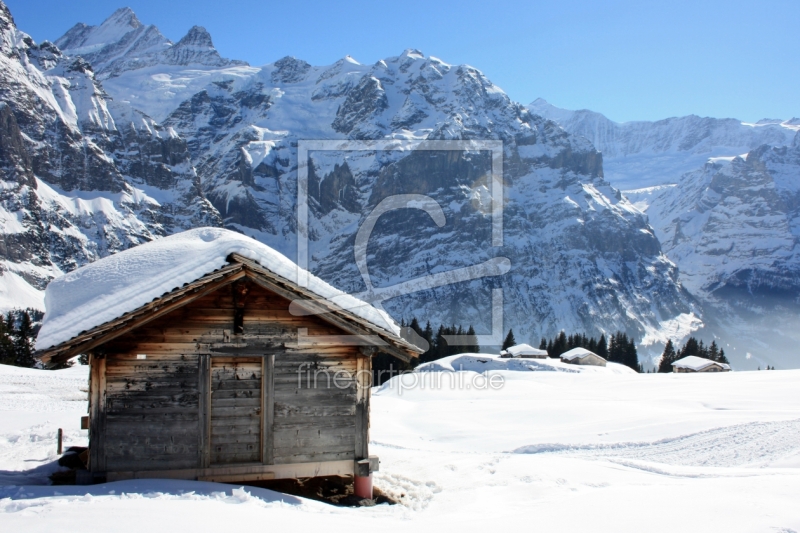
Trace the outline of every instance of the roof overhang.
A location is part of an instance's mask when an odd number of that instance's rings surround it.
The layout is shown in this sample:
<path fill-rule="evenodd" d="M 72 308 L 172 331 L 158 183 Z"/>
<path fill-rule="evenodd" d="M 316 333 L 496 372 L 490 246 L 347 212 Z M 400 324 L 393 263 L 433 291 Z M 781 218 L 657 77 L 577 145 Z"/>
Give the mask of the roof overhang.
<path fill-rule="evenodd" d="M 67 341 L 37 352 L 35 356 L 47 366 L 54 366 L 82 353 L 86 353 L 221 288 L 244 278 L 293 302 L 308 314 L 314 315 L 348 333 L 350 343 L 363 347 L 362 352 L 383 352 L 408 362 L 425 351 L 406 340 L 365 320 L 287 279 L 277 275 L 256 262 L 232 253 L 228 259 L 230 264 L 168 293 L 132 311 L 80 334 Z M 341 344 L 342 340 L 330 339 L 316 340 L 312 336 L 308 340 L 312 345 Z"/>

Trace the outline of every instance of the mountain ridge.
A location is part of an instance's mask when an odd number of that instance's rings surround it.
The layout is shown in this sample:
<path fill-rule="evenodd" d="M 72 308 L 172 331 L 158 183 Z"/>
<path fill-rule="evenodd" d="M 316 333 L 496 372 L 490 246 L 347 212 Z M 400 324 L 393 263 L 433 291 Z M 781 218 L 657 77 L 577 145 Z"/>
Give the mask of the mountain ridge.
<path fill-rule="evenodd" d="M 603 154 L 607 178 L 616 186 L 623 190 L 643 188 L 677 182 L 682 175 L 703 165 L 708 158 L 742 155 L 762 145 L 788 146 L 799 129 L 795 119 L 777 121 L 765 119 L 756 123 L 749 123 L 730 118 L 723 119 L 693 115 L 649 121 L 614 122 L 600 113 L 588 110 L 572 111 L 558 108 L 540 98 L 528 105 L 528 110 L 555 121 L 571 133 L 585 137 Z"/>

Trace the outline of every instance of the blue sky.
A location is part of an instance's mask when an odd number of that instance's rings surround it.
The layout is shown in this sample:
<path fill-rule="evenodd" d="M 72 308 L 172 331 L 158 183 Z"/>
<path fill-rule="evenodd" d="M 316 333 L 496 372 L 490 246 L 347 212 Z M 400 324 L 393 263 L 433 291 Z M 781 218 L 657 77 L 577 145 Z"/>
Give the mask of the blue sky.
<path fill-rule="evenodd" d="M 694 113 L 701 116 L 734 117 L 746 120 L 800 116 L 800 0 L 723 1 L 705 0 L 659 2 L 639 1 L 471 1 L 445 2 L 409 0 L 398 2 L 361 1 L 169 0 L 5 0 L 20 27 L 38 41 L 55 39 L 77 22 L 98 24 L 119 7 L 130 6 L 144 24 L 156 24 L 168 38 L 177 41 L 194 24 L 207 27 L 222 55 L 261 65 L 291 54 L 316 65 L 327 65 L 348 54 L 364 64 L 401 53 L 404 48 L 415 48 L 453 64 L 467 63 L 480 69 L 515 100 L 526 104 L 540 96 L 558 106 L 571 109 L 586 108 L 598 111 L 617 121 L 657 119 Z"/>

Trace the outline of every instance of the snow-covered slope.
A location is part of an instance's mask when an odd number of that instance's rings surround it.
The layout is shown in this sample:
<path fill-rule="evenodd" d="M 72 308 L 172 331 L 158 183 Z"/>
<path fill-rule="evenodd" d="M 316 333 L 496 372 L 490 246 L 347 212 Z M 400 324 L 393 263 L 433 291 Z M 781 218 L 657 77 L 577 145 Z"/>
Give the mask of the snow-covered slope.
<path fill-rule="evenodd" d="M 555 121 L 569 132 L 587 138 L 603 155 L 606 178 L 615 186 L 623 190 L 634 189 L 674 183 L 685 173 L 700 168 L 710 157 L 734 156 L 741 155 L 762 145 L 783 146 L 791 144 L 796 132 L 800 131 L 800 119 L 780 120 L 765 119 L 755 123 L 747 123 L 734 119 L 721 119 L 706 117 L 690 116 L 670 118 L 654 122 L 640 121 L 616 123 L 599 113 L 588 110 L 572 111 L 558 108 L 539 98 L 527 106 L 531 112 Z"/>
<path fill-rule="evenodd" d="M 737 372 L 715 375 L 634 374 L 507 371 L 420 372 L 397 377 L 372 392 L 370 452 L 382 459 L 374 484 L 401 503 L 347 509 L 254 487 L 179 480 L 135 480 L 89 486 L 43 486 L 47 474 L 54 469 L 56 430 L 64 427 L 66 446 L 86 444 L 86 431 L 79 430 L 79 417 L 86 413 L 87 366 L 57 371 L 17 369 L 0 365 L 0 514 L 4 530 L 133 533 L 145 530 L 197 531 L 243 529 L 265 523 L 274 528 L 349 531 L 379 527 L 381 531 L 482 531 L 492 528 L 569 532 L 712 531 L 800 531 L 800 512 L 796 503 L 800 485 L 800 404 L 796 386 L 800 371 Z M 679 512 L 655 513 L 654 502 L 666 502 Z M 487 374 L 502 386 L 485 387 Z"/>
<path fill-rule="evenodd" d="M 587 373 L 616 374 L 637 374 L 634 370 L 624 365 L 610 362 L 605 367 L 568 364 L 557 358 L 534 359 L 518 358 L 504 358 L 497 355 L 489 354 L 462 353 L 422 364 L 415 368 L 415 372 L 475 372 L 481 374 L 500 371 Z"/>
<path fill-rule="evenodd" d="M 23 484 L 48 484 L 48 475 L 59 468 L 53 462 L 58 459 L 55 443 L 57 428 L 64 429 L 64 442 L 66 446 L 86 446 L 88 432 L 80 430 L 80 417 L 87 414 L 88 386 L 88 366 L 79 366 L 57 371 L 48 371 L 0 365 L 0 464 L 0 486 Z"/>
<path fill-rule="evenodd" d="M 18 30 L 6 6 L 0 2 L 0 160 L 2 187 L 0 194 L 2 249 L 0 268 L 4 281 L 3 308 L 37 304 L 36 294 L 54 276 L 105 255 L 193 225 L 219 224 L 218 214 L 203 197 L 185 142 L 144 114 L 123 103 L 110 101 L 86 60 L 65 56 L 57 47 L 47 42 L 37 46 L 30 37 Z"/>

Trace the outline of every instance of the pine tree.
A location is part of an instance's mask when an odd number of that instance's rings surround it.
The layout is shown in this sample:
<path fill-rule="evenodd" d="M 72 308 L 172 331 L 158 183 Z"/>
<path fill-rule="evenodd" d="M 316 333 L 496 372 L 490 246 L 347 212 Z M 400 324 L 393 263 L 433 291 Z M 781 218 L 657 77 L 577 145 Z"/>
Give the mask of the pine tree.
<path fill-rule="evenodd" d="M 697 339 L 693 337 L 690 337 L 683 346 L 678 354 L 678 359 L 688 356 L 693 355 L 697 356 L 699 351 L 699 345 Z"/>
<path fill-rule="evenodd" d="M 638 372 L 641 372 L 641 365 L 639 364 L 637 351 L 634 338 L 632 337 L 628 339 L 625 335 L 626 342 L 624 346 L 624 350 L 623 361 L 625 365 Z"/>
<path fill-rule="evenodd" d="M 0 364 L 13 365 L 16 363 L 16 354 L 12 337 L 6 325 L 6 321 L 0 319 Z"/>
<path fill-rule="evenodd" d="M 609 346 L 608 361 L 624 364 L 626 346 L 628 342 L 626 335 L 619 331 L 610 338 Z"/>
<path fill-rule="evenodd" d="M 435 347 L 433 356 L 433 360 L 437 360 L 447 356 L 448 354 L 448 346 L 446 341 L 444 337 L 448 334 L 444 325 L 440 325 L 436 335 L 435 342 Z"/>
<path fill-rule="evenodd" d="M 478 340 L 473 326 L 471 324 L 468 329 L 466 334 L 468 338 L 468 343 L 469 343 L 466 347 L 467 351 L 473 353 L 480 353 L 480 347 L 478 344 Z"/>
<path fill-rule="evenodd" d="M 14 347 L 16 355 L 16 366 L 31 368 L 35 366 L 35 360 L 33 357 L 33 339 L 34 333 L 30 315 L 27 310 L 20 313 L 19 326 L 14 333 Z"/>
<path fill-rule="evenodd" d="M 604 334 L 601 334 L 601 336 L 597 343 L 596 349 L 595 353 L 600 356 L 607 360 L 608 360 L 608 346 L 607 341 Z"/>
<path fill-rule="evenodd" d="M 539 345 L 539 349 L 543 350 L 547 350 L 547 345 L 548 347 L 547 340 L 545 337 L 542 337 Z"/>
<path fill-rule="evenodd" d="M 508 333 L 504 341 L 503 340 L 502 349 L 504 350 L 508 349 L 508 348 L 517 344 L 512 329 L 509 329 Z"/>
<path fill-rule="evenodd" d="M 671 365 L 678 359 L 677 355 L 675 351 L 674 346 L 670 338 L 667 343 L 661 357 L 658 368 L 658 373 L 669 373 L 673 370 Z"/>
<path fill-rule="evenodd" d="M 709 346 L 707 351 L 707 355 L 708 359 L 719 362 L 719 349 L 714 339 Z"/>
<path fill-rule="evenodd" d="M 550 354 L 551 357 L 559 357 L 569 349 L 568 344 L 567 337 L 563 329 L 556 338 L 553 347 L 554 353 Z"/>
<path fill-rule="evenodd" d="M 728 359 L 726 358 L 725 354 L 724 349 L 721 349 L 718 358 L 718 362 L 725 364 L 730 364 Z"/>

